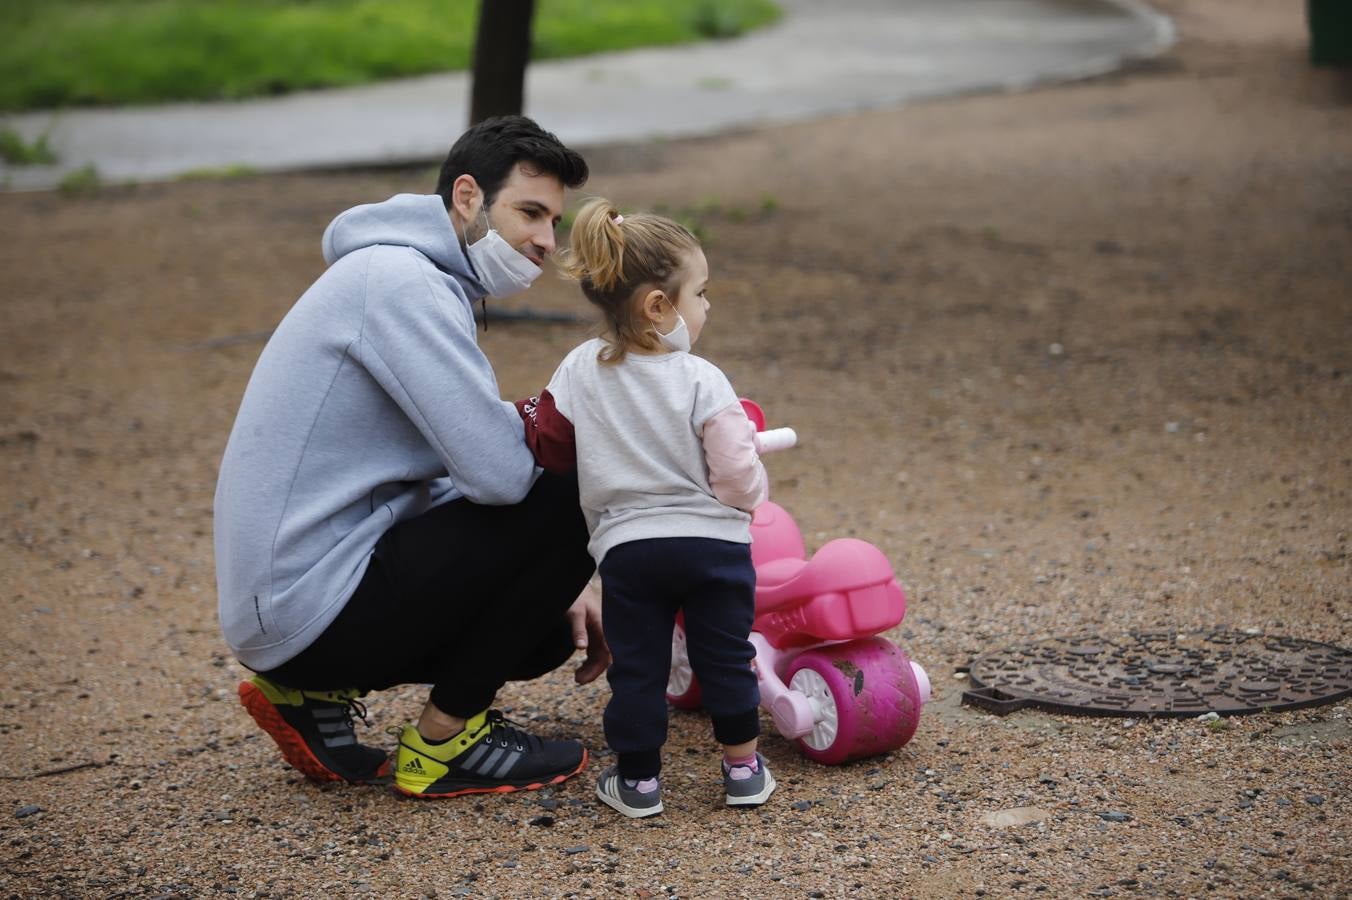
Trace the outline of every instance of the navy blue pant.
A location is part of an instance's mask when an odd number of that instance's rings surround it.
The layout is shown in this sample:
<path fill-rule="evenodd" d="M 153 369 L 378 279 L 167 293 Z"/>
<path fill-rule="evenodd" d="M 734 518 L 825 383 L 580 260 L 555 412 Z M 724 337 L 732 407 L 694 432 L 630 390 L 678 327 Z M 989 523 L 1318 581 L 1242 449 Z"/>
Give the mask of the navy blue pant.
<path fill-rule="evenodd" d="M 672 635 L 677 612 L 683 610 L 689 660 L 701 688 L 702 703 L 711 716 L 715 737 L 721 744 L 740 744 L 759 736 L 759 690 L 751 663 L 755 651 L 748 638 L 753 624 L 755 575 L 748 544 L 701 538 L 664 538 L 627 542 L 609 550 L 599 568 L 602 581 L 604 634 L 614 659 L 607 675 L 613 695 L 603 715 L 607 744 L 616 752 L 620 775 L 634 779 L 654 777 L 661 771 L 661 749 L 667 737 L 667 706 L 665 694 L 671 666 Z"/>

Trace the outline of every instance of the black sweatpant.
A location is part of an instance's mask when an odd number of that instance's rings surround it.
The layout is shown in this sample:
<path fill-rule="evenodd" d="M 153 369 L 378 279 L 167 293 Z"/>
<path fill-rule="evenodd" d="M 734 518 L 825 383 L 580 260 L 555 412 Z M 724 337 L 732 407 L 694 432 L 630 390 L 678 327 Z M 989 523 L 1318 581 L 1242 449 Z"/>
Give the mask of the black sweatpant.
<path fill-rule="evenodd" d="M 488 707 L 505 681 L 534 679 L 562 665 L 575 650 L 565 614 L 595 570 L 587 550 L 588 534 L 579 505 L 576 478 L 545 473 L 520 504 L 505 506 L 478 505 L 465 500 L 452 501 L 392 527 L 379 541 L 364 578 L 339 615 L 313 644 L 289 661 L 264 674 L 284 686 L 312 690 L 356 689 L 378 690 L 405 683 L 432 683 L 431 700 L 445 714 L 468 718 Z"/>
<path fill-rule="evenodd" d="M 663 538 L 628 542 L 609 549 L 601 564 L 604 632 L 614 660 L 607 673 L 612 695 L 603 717 L 607 742 L 617 755 L 617 767 L 623 778 L 642 779 L 658 775 L 661 767 L 661 749 L 667 738 L 667 707 L 665 693 L 671 666 L 672 634 L 678 610 L 683 611 L 689 661 L 700 686 L 703 706 L 710 714 L 716 739 L 723 744 L 740 744 L 759 736 L 759 693 L 757 679 L 751 666 L 755 651 L 748 638 L 753 624 L 755 575 L 748 544 L 701 538 Z"/>

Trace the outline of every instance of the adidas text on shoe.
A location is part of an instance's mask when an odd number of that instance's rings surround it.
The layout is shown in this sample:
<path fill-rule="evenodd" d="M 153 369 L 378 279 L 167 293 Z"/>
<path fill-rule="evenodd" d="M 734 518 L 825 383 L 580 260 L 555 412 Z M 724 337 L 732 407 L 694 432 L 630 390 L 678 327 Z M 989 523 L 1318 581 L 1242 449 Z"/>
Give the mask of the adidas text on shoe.
<path fill-rule="evenodd" d="M 412 724 L 401 730 L 394 774 L 394 787 L 403 794 L 423 798 L 441 798 L 473 793 L 497 793 L 536 789 L 559 783 L 576 774 L 587 764 L 587 752 L 578 741 L 545 740 L 529 734 L 494 710 L 487 710 L 471 718 L 462 732 L 444 743 L 428 744 Z"/>
<path fill-rule="evenodd" d="M 628 817 L 637 818 L 652 816 L 663 812 L 659 779 L 655 777 L 631 784 L 621 776 L 615 766 L 610 766 L 604 770 L 598 778 L 596 790 L 597 797 L 615 810 Z"/>
<path fill-rule="evenodd" d="M 361 692 L 352 690 L 318 692 L 292 689 L 275 683 L 261 675 L 239 684 L 240 701 L 259 726 L 271 736 L 289 764 L 310 779 L 319 782 L 343 781 L 367 784 L 389 784 L 390 764 L 386 752 L 358 743 L 352 718 L 365 719 L 365 709 L 358 700 Z"/>
<path fill-rule="evenodd" d="M 730 769 L 726 764 L 722 765 L 723 777 L 726 794 L 726 805 L 731 806 L 759 806 L 767 800 L 776 788 L 776 782 L 767 765 L 763 756 L 757 751 L 756 756 L 757 767 L 754 772 L 747 766 L 737 766 Z"/>

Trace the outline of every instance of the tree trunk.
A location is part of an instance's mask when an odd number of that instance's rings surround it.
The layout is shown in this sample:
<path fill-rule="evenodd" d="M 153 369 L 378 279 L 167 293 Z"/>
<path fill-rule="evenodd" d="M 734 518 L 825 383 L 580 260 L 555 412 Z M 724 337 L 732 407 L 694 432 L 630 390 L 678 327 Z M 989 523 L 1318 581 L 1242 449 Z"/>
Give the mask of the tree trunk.
<path fill-rule="evenodd" d="M 523 113 L 525 72 L 530 54 L 534 0 L 481 0 L 472 74 L 470 125 L 475 124 L 488 117 Z"/>

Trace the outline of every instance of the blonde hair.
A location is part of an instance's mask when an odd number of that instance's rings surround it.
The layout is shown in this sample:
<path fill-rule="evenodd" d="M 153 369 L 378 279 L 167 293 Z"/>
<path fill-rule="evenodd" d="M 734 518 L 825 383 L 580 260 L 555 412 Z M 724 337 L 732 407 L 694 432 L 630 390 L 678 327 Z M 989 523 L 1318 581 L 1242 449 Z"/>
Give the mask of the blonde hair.
<path fill-rule="evenodd" d="M 624 216 L 605 198 L 594 198 L 583 203 L 572 226 L 570 246 L 559 254 L 558 263 L 565 277 L 578 281 L 585 296 L 604 313 L 606 346 L 597 357 L 603 362 L 619 363 L 630 348 L 655 349 L 658 345 L 636 299 L 642 287 L 659 288 L 674 297 L 680 286 L 672 283 L 688 252 L 699 247 L 699 242 L 688 229 L 676 222 L 656 214 L 640 213 Z"/>

